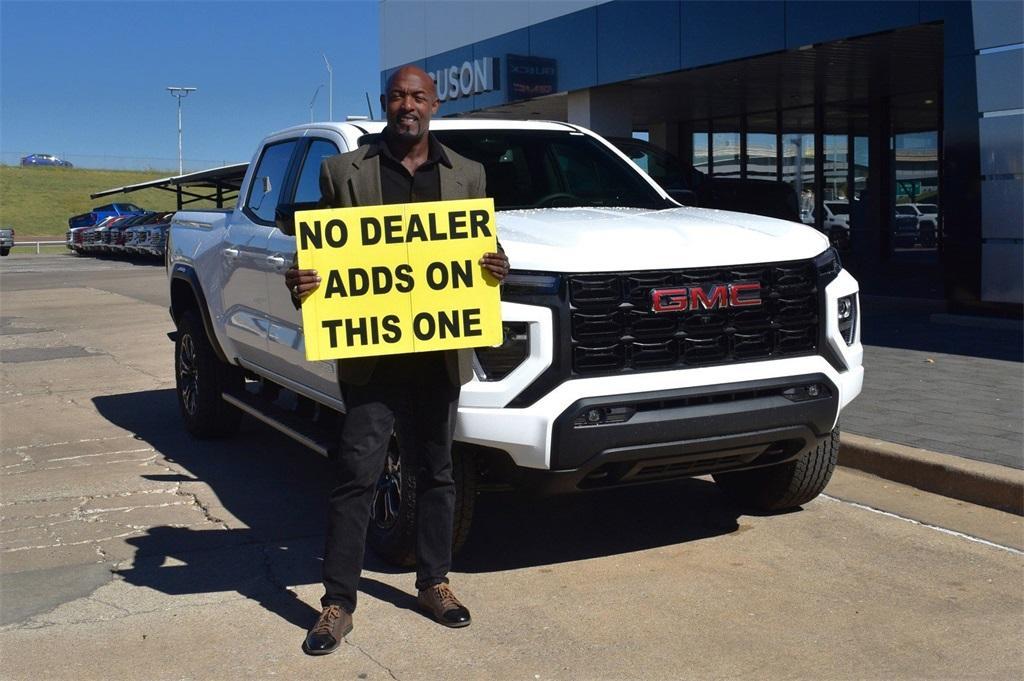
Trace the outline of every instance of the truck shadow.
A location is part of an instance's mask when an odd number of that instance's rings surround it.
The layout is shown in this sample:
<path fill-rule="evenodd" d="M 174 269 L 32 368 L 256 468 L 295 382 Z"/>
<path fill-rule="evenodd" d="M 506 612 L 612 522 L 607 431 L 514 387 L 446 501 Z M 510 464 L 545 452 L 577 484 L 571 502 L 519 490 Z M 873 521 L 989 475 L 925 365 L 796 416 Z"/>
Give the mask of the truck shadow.
<path fill-rule="evenodd" d="M 146 479 L 179 484 L 178 493 L 192 498 L 204 513 L 205 521 L 189 527 L 155 526 L 125 541 L 136 549 L 131 565 L 117 571 L 127 582 L 175 595 L 237 591 L 297 626 L 310 627 L 319 611 L 298 599 L 288 587 L 319 583 L 325 524 L 325 506 L 331 479 L 330 463 L 253 419 L 244 419 L 240 434 L 228 440 L 198 441 L 188 436 L 181 427 L 173 388 L 92 398 L 101 416 L 150 444 L 168 465 L 166 474 L 145 473 Z M 473 531 L 452 569 L 458 572 L 486 573 L 615 555 L 735 533 L 741 511 L 728 503 L 709 481 L 695 479 L 594 493 L 542 498 L 517 492 L 494 492 L 478 496 Z M 364 577 L 360 591 L 400 608 L 415 608 L 414 596 L 380 581 Z M 364 567 L 370 571 L 392 575 L 408 571 L 388 565 L 368 550 Z M 414 575 L 408 575 L 410 593 Z"/>

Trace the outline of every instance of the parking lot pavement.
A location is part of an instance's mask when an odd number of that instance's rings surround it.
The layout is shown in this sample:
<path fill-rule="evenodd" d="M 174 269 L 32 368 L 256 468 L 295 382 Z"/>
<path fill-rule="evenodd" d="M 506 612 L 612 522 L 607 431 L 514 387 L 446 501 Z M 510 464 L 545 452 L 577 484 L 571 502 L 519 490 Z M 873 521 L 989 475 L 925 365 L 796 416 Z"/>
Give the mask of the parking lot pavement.
<path fill-rule="evenodd" d="M 452 583 L 475 616 L 470 629 L 446 630 L 414 612 L 413 576 L 368 557 L 354 629 L 342 650 L 324 659 L 303 656 L 298 645 L 317 612 L 327 467 L 324 461 L 250 419 L 234 440 L 196 443 L 182 433 L 176 409 L 163 272 L 158 266 L 94 269 L 65 258 L 51 269 L 16 271 L 0 264 L 3 324 L 0 333 L 2 436 L 0 440 L 0 646 L 6 679 L 315 678 L 404 679 L 792 678 L 797 679 L 1022 678 L 1024 666 L 1020 653 L 1024 533 L 1019 517 L 937 496 L 840 469 L 827 493 L 798 512 L 771 516 L 743 515 L 702 479 L 583 496 L 534 499 L 510 492 L 481 496 L 471 539 L 455 566 Z"/>

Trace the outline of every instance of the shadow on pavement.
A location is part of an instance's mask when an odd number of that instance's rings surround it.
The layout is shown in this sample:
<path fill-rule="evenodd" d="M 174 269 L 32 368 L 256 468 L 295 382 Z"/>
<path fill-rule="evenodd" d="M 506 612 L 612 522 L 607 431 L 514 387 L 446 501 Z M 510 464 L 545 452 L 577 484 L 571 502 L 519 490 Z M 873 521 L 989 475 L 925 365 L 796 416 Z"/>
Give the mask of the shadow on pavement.
<path fill-rule="evenodd" d="M 148 443 L 167 461 L 186 471 L 144 476 L 152 480 L 183 483 L 182 492 L 191 492 L 190 483 L 201 482 L 213 489 L 214 498 L 200 492 L 198 503 L 220 505 L 246 529 L 217 529 L 216 508 L 209 509 L 211 529 L 159 526 L 126 541 L 137 549 L 132 566 L 117 573 L 130 583 L 172 594 L 194 594 L 237 591 L 299 627 L 309 627 L 318 613 L 284 587 L 319 583 L 327 498 L 331 479 L 329 462 L 253 419 L 244 419 L 240 434 L 228 440 L 196 441 L 181 426 L 173 388 L 93 398 L 100 415 Z M 711 483 L 703 480 L 682 481 L 586 494 L 541 498 L 514 492 L 491 493 L 478 496 L 473 532 L 454 566 L 455 571 L 485 573 L 620 554 L 737 532 L 740 511 L 726 502 Z M 414 608 L 413 575 L 409 573 L 410 594 L 368 577 L 361 580 L 360 591 L 401 608 Z M 392 574 L 408 572 L 388 565 L 368 550 L 365 565 L 368 570 Z"/>
<path fill-rule="evenodd" d="M 997 329 L 935 322 L 933 315 L 944 315 L 946 302 L 914 299 L 899 299 L 865 295 L 861 300 L 863 317 L 862 342 L 866 345 L 888 347 L 1019 362 L 1024 361 L 1024 324 L 1020 320 L 1002 319 L 997 322 Z M 967 324 L 972 323 L 970 317 L 960 316 Z M 979 320 L 978 325 L 989 320 Z"/>

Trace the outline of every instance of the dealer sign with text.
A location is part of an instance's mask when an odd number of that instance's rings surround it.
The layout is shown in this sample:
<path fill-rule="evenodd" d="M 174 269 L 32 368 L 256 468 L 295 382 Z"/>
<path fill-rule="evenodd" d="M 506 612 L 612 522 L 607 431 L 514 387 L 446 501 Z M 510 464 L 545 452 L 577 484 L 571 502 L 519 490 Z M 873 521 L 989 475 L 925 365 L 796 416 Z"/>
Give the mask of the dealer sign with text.
<path fill-rule="evenodd" d="M 502 342 L 499 283 L 478 264 L 483 253 L 497 251 L 493 198 L 303 211 L 295 213 L 298 268 L 317 270 L 322 283 L 305 299 L 301 307 L 307 360 L 322 360 L 489 346 Z"/>

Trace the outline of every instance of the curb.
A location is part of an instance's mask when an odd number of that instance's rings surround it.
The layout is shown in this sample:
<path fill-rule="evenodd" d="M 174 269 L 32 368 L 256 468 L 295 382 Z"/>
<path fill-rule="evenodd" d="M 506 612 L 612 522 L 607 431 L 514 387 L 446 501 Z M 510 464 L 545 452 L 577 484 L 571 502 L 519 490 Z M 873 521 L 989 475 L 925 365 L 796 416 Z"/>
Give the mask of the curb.
<path fill-rule="evenodd" d="M 1024 471 L 999 465 L 975 461 L 858 435 L 842 433 L 840 443 L 838 465 L 863 471 L 886 479 L 915 487 L 922 490 L 1019 515 L 1024 515 Z"/>

